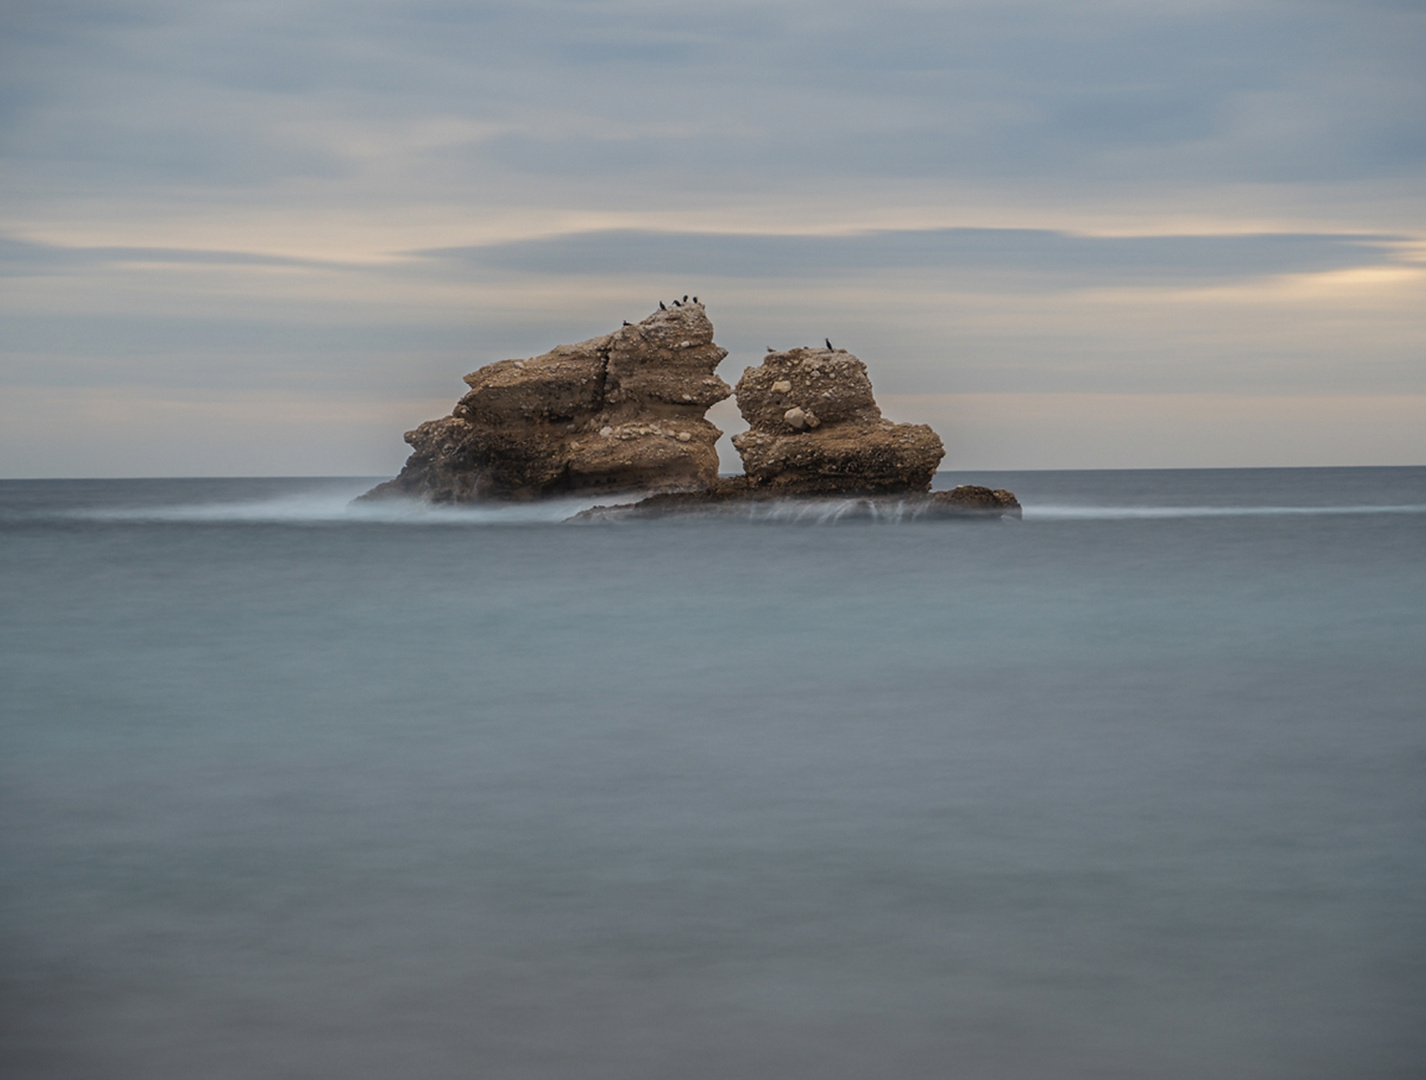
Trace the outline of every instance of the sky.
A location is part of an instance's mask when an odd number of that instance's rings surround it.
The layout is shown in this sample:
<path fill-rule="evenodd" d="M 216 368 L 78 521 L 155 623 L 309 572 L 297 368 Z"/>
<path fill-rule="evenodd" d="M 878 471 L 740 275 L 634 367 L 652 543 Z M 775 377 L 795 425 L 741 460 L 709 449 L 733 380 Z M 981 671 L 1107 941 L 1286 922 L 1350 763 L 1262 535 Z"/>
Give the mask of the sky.
<path fill-rule="evenodd" d="M 389 475 L 405 460 L 402 431 L 448 411 L 475 367 L 605 333 L 687 292 L 706 302 L 730 384 L 768 349 L 833 341 L 866 361 L 886 415 L 936 427 L 951 470 L 1426 464 L 1426 0 L 856 2 L 537 0 L 497 3 L 354 0 L 0 0 L 0 476 Z M 728 433 L 743 427 L 730 401 L 709 414 Z"/>

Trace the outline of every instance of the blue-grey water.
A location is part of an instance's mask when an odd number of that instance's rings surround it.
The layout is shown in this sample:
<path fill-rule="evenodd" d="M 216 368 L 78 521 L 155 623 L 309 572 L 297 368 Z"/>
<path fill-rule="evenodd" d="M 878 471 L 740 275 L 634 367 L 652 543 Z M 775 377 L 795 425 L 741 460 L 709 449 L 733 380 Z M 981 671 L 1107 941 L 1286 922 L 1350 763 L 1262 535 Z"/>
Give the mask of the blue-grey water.
<path fill-rule="evenodd" d="M 1023 522 L 558 524 L 580 504 L 474 511 L 347 507 L 361 480 L 13 481 L 0 486 L 0 1076 L 110 1080 L 353 1078 L 817 1078 L 1414 1078 L 1426 1074 L 1426 468 L 944 475 L 1013 488 L 1026 506 Z"/>

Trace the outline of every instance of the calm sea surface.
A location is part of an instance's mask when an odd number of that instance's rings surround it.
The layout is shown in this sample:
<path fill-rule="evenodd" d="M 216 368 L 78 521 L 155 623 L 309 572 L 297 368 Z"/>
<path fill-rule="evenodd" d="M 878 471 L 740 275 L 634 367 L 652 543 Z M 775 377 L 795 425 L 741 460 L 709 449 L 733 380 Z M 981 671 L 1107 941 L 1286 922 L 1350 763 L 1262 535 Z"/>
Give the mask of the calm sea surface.
<path fill-rule="evenodd" d="M 365 480 L 11 481 L 0 486 L 0 1074 L 9 1079 L 165 1080 L 526 1078 L 860 1080 L 864 1078 L 1416 1078 L 1426 1074 L 1426 468 L 942 475 L 1014 489 L 1026 507 L 1024 522 L 557 524 L 579 504 L 494 511 L 348 510 Z"/>

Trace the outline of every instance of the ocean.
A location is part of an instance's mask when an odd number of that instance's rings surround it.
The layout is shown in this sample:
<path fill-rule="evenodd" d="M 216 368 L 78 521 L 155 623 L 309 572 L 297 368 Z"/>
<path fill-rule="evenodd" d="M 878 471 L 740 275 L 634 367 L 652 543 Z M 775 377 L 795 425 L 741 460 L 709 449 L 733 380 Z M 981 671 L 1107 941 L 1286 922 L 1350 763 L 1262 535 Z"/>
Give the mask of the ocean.
<path fill-rule="evenodd" d="M 10 1080 L 233 1080 L 309 1078 L 681 1080 L 1415 1078 L 1426 1074 L 1426 468 L 941 474 L 938 487 L 972 481 L 1017 492 L 1023 521 L 839 522 L 834 516 L 561 525 L 584 502 L 470 510 L 348 505 L 371 479 L 0 481 L 0 1074 Z"/>

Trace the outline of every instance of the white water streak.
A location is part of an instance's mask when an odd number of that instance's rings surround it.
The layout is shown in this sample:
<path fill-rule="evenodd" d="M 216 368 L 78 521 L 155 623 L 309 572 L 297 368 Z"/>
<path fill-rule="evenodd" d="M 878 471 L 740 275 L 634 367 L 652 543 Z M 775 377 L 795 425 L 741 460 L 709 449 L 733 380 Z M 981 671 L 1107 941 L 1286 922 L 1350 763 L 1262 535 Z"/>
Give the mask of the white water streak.
<path fill-rule="evenodd" d="M 310 524 L 381 523 L 389 524 L 466 526 L 558 524 L 595 505 L 626 504 L 636 500 L 628 496 L 547 499 L 533 502 L 452 506 L 398 499 L 369 502 L 352 501 L 368 485 L 364 481 L 359 489 L 346 484 L 267 498 L 158 505 L 95 507 L 60 512 L 59 516 L 72 520 L 121 523 Z M 1426 514 L 1426 505 L 1228 506 L 1037 505 L 1032 502 L 1023 507 L 1024 520 L 1031 522 L 1299 516 Z M 778 500 L 751 503 L 735 510 L 725 504 L 712 515 L 726 520 L 769 523 L 832 524 L 849 521 L 895 523 L 923 519 L 924 503 L 906 504 L 854 499 Z M 694 511 L 689 517 L 706 520 L 707 516 Z"/>
<path fill-rule="evenodd" d="M 558 523 L 597 503 L 591 499 L 555 499 L 536 502 L 469 506 L 438 505 L 414 500 L 393 499 L 370 502 L 354 502 L 351 489 L 336 489 L 260 499 L 168 505 L 89 508 L 65 513 L 69 519 L 121 523 L 311 524 L 381 523 L 407 525 L 513 525 Z"/>

